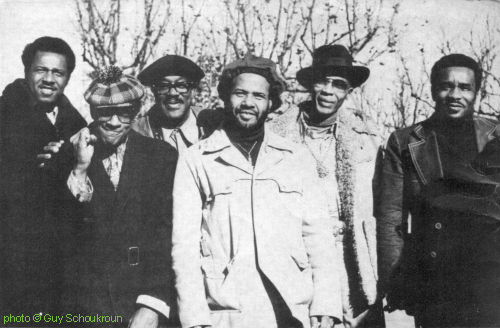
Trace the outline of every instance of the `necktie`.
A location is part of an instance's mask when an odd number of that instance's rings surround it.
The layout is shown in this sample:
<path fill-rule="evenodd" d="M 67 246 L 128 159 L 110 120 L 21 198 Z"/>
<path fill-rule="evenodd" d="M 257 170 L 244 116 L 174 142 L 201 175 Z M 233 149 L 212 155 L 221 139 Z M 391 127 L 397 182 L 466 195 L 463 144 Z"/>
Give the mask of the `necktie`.
<path fill-rule="evenodd" d="M 110 164 L 108 170 L 108 174 L 116 192 L 118 185 L 120 176 L 120 172 L 118 166 L 118 157 L 116 153 L 110 156 Z"/>
<path fill-rule="evenodd" d="M 184 142 L 182 135 L 182 131 L 179 129 L 175 129 L 172 133 L 170 137 L 174 142 L 176 146 L 176 148 L 178 152 L 179 153 L 183 152 L 187 147 L 185 143 Z"/>

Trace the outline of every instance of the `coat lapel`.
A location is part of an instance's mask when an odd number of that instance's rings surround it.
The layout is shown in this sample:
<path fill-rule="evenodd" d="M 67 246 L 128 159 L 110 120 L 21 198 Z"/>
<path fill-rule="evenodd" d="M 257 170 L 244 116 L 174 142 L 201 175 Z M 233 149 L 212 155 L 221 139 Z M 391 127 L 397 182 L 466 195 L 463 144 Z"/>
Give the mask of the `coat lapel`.
<path fill-rule="evenodd" d="M 474 117 L 474 124 L 477 144 L 479 153 L 483 150 L 486 144 L 493 139 L 499 135 L 494 133 L 497 127 L 497 124 L 487 120 L 480 117 Z"/>
<path fill-rule="evenodd" d="M 232 144 L 227 136 L 226 132 L 221 128 L 219 128 L 213 133 L 211 137 L 207 139 L 205 146 L 204 152 L 219 152 L 219 157 L 215 160 L 221 161 L 227 164 L 237 168 L 249 174 L 252 174 L 253 169 L 251 165 L 245 158 L 237 148 Z"/>
<path fill-rule="evenodd" d="M 109 214 L 113 207 L 115 196 L 114 188 L 107 173 L 106 172 L 101 158 L 95 157 L 92 161 L 90 165 L 89 172 L 89 176 L 94 188 L 94 193 L 91 204 L 92 204 L 94 214 L 96 218 L 108 218 Z"/>
<path fill-rule="evenodd" d="M 270 130 L 266 125 L 264 140 L 260 150 L 256 164 L 255 171 L 255 176 L 258 177 L 277 164 L 283 160 L 284 156 L 284 152 L 280 150 L 284 150 L 292 152 L 292 149 L 285 142 L 276 135 L 270 131 Z"/>
<path fill-rule="evenodd" d="M 139 172 L 146 167 L 146 163 L 147 157 L 143 147 L 141 147 L 139 138 L 135 131 L 131 130 L 129 134 L 122 166 L 122 170 L 120 174 L 120 179 L 116 193 L 116 197 L 114 209 L 114 215 L 120 217 L 126 203 L 129 198 L 135 190 L 135 186 L 139 178 Z"/>
<path fill-rule="evenodd" d="M 427 129 L 422 125 L 417 125 L 411 134 L 411 141 L 408 145 L 412 160 L 418 174 L 422 182 L 427 185 L 432 181 L 443 177 L 443 172 L 438 145 L 435 133 L 429 129 Z"/>

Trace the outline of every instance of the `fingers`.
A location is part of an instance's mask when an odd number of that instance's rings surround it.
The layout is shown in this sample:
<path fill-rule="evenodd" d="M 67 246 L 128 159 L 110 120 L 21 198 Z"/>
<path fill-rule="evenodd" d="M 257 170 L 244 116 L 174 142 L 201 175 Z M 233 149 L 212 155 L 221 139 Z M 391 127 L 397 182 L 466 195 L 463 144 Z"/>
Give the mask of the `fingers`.
<path fill-rule="evenodd" d="M 317 317 L 314 316 L 310 318 L 311 328 L 318 328 L 319 326 L 318 320 Z"/>
<path fill-rule="evenodd" d="M 90 135 L 90 133 L 89 129 L 85 127 L 86 128 L 83 128 L 78 132 L 70 138 L 70 142 L 75 146 L 79 141 L 82 136 L 83 133 L 84 137 L 86 135 Z"/>

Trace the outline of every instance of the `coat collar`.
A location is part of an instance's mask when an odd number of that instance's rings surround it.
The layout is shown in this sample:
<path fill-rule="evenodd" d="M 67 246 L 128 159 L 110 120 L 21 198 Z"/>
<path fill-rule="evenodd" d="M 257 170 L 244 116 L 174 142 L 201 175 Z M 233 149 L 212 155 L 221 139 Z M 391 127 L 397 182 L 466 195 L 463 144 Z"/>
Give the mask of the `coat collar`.
<path fill-rule="evenodd" d="M 219 158 L 228 164 L 238 168 L 250 174 L 252 174 L 253 169 L 251 165 L 244 157 L 236 147 L 232 144 L 223 128 L 219 127 L 205 142 L 203 152 L 206 153 L 219 153 Z M 292 145 L 284 139 L 273 133 L 266 124 L 264 132 L 264 139 L 260 149 L 255 169 L 256 173 L 263 172 L 281 160 L 283 156 L 283 151 L 293 153 L 294 151 Z"/>
<path fill-rule="evenodd" d="M 430 125 L 434 122 L 432 117 L 420 124 L 416 125 L 410 134 L 410 141 L 408 145 L 413 163 L 422 182 L 426 185 L 435 179 L 442 178 L 444 175 L 436 136 Z M 478 151 L 481 152 L 486 144 L 496 137 L 500 136 L 500 126 L 493 122 L 478 116 L 474 116 L 473 119 Z"/>

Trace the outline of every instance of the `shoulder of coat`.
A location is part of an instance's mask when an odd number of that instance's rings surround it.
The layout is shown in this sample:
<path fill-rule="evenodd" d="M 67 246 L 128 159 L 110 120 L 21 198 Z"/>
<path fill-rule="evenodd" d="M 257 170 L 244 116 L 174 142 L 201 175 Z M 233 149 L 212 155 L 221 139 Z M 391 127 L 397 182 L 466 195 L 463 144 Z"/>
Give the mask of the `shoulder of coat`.
<path fill-rule="evenodd" d="M 280 108 L 281 114 L 273 115 L 271 119 L 266 122 L 270 129 L 276 134 L 280 136 L 288 139 L 295 134 L 299 133 L 298 123 L 297 121 L 299 114 L 299 107 L 295 105 L 286 105 L 289 106 L 284 108 L 282 107 Z"/>

